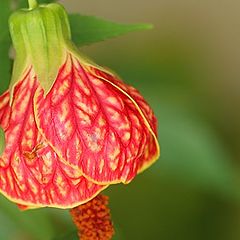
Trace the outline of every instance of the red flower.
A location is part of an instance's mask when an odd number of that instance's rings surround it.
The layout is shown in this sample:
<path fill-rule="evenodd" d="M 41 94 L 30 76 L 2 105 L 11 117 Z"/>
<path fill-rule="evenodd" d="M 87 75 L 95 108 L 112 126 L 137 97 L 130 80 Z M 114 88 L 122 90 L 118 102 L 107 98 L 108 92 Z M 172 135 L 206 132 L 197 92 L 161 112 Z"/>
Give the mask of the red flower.
<path fill-rule="evenodd" d="M 65 49 L 65 58 L 57 72 L 57 76 L 53 79 L 53 83 L 47 92 L 43 87 L 42 80 L 35 62 L 27 61 L 21 75 L 16 76 L 10 90 L 4 93 L 0 98 L 0 124 L 5 133 L 6 147 L 0 159 L 0 190 L 8 198 L 16 203 L 30 207 L 42 207 L 46 206 L 62 208 L 71 208 L 86 202 L 93 198 L 110 184 L 121 183 L 129 183 L 135 176 L 153 163 L 159 156 L 159 146 L 157 140 L 157 121 L 150 107 L 136 89 L 123 83 L 118 77 L 108 71 L 87 62 L 71 50 Z"/>

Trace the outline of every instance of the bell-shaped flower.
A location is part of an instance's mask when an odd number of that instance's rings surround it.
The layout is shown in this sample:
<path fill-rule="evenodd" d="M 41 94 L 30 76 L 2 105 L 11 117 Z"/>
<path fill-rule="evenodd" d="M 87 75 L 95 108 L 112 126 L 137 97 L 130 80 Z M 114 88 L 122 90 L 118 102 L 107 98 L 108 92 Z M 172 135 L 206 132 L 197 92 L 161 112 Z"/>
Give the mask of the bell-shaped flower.
<path fill-rule="evenodd" d="M 7 198 L 20 205 L 28 206 L 28 208 L 45 207 L 71 208 L 89 201 L 109 185 L 119 183 L 129 183 L 134 177 L 152 164 L 159 156 L 159 147 L 157 139 L 157 120 L 148 104 L 136 89 L 124 83 L 113 73 L 95 64 L 83 57 L 72 42 L 67 14 L 61 5 L 57 4 L 39 5 L 32 9 L 23 9 L 16 12 L 10 17 L 10 30 L 16 54 L 12 79 L 9 89 L 0 98 L 0 125 L 4 132 L 6 145 L 0 158 L 0 190 Z"/>

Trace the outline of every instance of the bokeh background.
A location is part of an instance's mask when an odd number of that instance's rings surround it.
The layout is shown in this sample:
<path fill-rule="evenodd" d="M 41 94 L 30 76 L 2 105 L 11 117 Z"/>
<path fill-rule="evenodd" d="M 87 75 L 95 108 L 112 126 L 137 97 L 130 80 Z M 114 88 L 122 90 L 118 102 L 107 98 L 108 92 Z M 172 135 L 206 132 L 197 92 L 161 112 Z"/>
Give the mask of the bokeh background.
<path fill-rule="evenodd" d="M 240 186 L 239 182 L 240 170 L 240 113 L 239 109 L 240 97 L 239 45 L 240 41 L 240 3 L 236 0 L 204 0 L 200 1 L 190 0 L 124 0 L 118 1 L 114 0 L 66 0 L 61 1 L 70 12 L 78 12 L 88 15 L 95 15 L 123 23 L 149 22 L 155 25 L 154 30 L 138 32 L 91 46 L 82 48 L 83 52 L 95 60 L 98 64 L 112 68 L 128 83 L 138 88 L 151 105 L 159 121 L 159 136 L 161 147 L 161 159 L 149 169 L 140 175 L 128 186 L 119 185 L 109 188 L 106 192 L 110 197 L 113 220 L 117 228 L 116 240 L 240 240 Z M 15 205 L 0 197 L 0 240 L 47 240 L 75 230 L 67 211 L 52 209 L 42 209 L 20 213 Z"/>

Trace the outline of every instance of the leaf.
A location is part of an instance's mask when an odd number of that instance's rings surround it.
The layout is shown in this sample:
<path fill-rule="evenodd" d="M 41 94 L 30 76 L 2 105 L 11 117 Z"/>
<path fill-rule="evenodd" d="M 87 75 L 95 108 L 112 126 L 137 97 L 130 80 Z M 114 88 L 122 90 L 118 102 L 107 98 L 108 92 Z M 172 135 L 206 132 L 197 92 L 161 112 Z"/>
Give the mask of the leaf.
<path fill-rule="evenodd" d="M 10 37 L 8 30 L 8 18 L 10 14 L 10 1 L 4 0 L 5 1 L 0 1 L 0 60 L 1 58 L 0 65 L 0 92 L 1 92 L 6 89 L 10 80 L 10 75 L 11 77 L 10 71 L 11 65 L 11 61 L 8 54 L 9 53 L 9 49 L 11 44 Z"/>
<path fill-rule="evenodd" d="M 77 14 L 70 14 L 69 16 L 73 39 L 74 43 L 78 45 L 78 46 L 82 46 L 101 41 L 112 38 L 131 32 L 139 30 L 151 29 L 153 25 L 147 24 L 122 24 L 113 22 L 106 20 L 93 16 L 85 16 Z"/>

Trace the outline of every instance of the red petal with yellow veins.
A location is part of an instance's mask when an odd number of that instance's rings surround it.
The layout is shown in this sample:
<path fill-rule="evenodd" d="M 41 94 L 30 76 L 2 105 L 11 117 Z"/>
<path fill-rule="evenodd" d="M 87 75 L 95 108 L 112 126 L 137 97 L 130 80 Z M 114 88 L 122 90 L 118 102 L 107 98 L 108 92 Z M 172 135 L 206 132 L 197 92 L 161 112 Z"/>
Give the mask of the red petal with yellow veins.
<path fill-rule="evenodd" d="M 96 77 L 105 81 L 107 81 L 117 88 L 121 89 L 121 91 L 125 93 L 124 95 L 128 98 L 127 100 L 128 104 L 134 104 L 136 109 L 136 105 L 137 105 L 144 115 L 148 123 L 156 136 L 157 136 L 157 120 L 152 110 L 149 105 L 143 97 L 139 92 L 138 90 L 131 86 L 126 84 L 119 78 L 118 77 L 102 71 L 96 68 L 92 67 L 91 66 L 91 71 L 92 75 Z M 135 104 L 132 102 L 135 101 Z"/>
<path fill-rule="evenodd" d="M 148 134 L 148 138 L 144 148 L 144 153 L 139 160 L 138 167 L 138 172 L 142 172 L 144 170 L 148 167 L 158 159 L 160 155 L 160 148 L 157 139 L 157 120 L 152 110 L 148 104 L 142 96 L 137 89 L 124 83 L 118 78 L 115 76 L 102 71 L 96 68 L 92 67 L 91 71 L 94 76 L 107 82 L 120 91 L 125 95 L 125 100 L 127 104 L 132 106 L 132 107 L 137 109 L 141 114 L 144 120 L 144 121 L 151 133 L 152 134 Z"/>
<path fill-rule="evenodd" d="M 29 205 L 30 208 L 47 206 L 63 208 L 71 208 L 89 200 L 106 187 L 106 186 L 97 185 L 89 181 L 77 171 L 69 166 L 64 165 L 60 160 L 58 156 L 48 144 L 43 136 L 39 132 L 36 126 L 33 110 L 33 97 L 38 86 L 36 79 L 32 70 L 29 70 L 26 78 L 18 83 L 14 90 L 11 107 L 9 107 L 9 96 L 6 92 L 0 99 L 3 106 L 0 109 L 0 125 L 5 129 L 6 143 L 6 147 L 4 152 L 0 159 L 0 188 L 2 193 L 11 200 L 21 205 Z M 10 113 L 10 118 L 2 117 L 2 115 L 9 111 Z M 8 124 L 4 123 L 8 118 Z"/>
<path fill-rule="evenodd" d="M 9 97 L 10 99 L 9 91 L 6 92 L 2 95 L 0 97 L 0 117 L 1 127 L 4 129 L 6 129 L 8 126 L 10 114 Z"/>
<path fill-rule="evenodd" d="M 102 184 L 122 182 L 128 182 L 133 179 L 139 170 L 153 155 L 157 155 L 158 147 L 156 142 L 156 138 L 151 129 L 139 107 L 127 96 L 123 90 L 120 90 L 110 82 L 103 80 L 102 76 L 93 75 L 73 57 L 69 56 L 66 63 L 61 69 L 53 87 L 44 100 L 44 90 L 40 89 L 36 92 L 35 101 L 35 113 L 38 127 L 54 149 L 61 157 L 65 161 L 71 166 L 75 166 L 76 169 L 80 168 L 84 175 L 94 181 Z M 156 120 L 152 124 L 156 130 Z"/>

